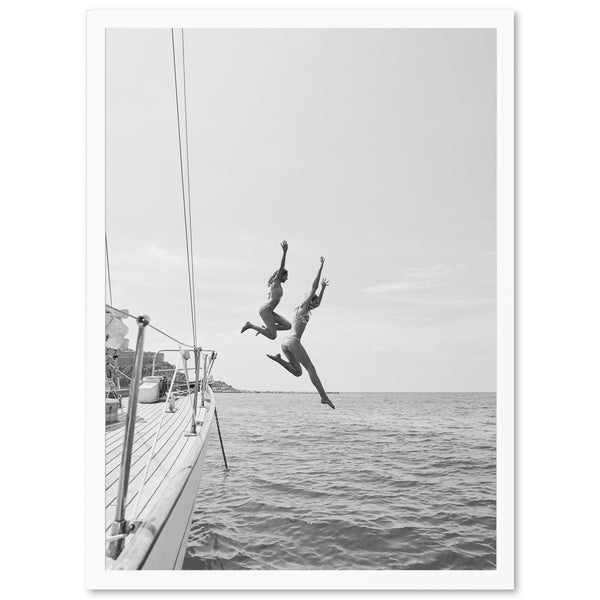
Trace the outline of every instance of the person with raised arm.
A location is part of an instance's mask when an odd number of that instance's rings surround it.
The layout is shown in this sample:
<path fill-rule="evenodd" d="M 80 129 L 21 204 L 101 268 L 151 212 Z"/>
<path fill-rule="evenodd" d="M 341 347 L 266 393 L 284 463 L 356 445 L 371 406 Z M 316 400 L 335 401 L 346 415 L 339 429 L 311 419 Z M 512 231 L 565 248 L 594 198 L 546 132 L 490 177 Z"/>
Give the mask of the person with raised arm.
<path fill-rule="evenodd" d="M 282 285 L 288 278 L 288 272 L 285 268 L 285 264 L 288 247 L 287 240 L 282 240 L 281 245 L 283 252 L 280 267 L 272 274 L 267 283 L 269 290 L 267 297 L 267 301 L 259 310 L 259 314 L 265 324 L 264 326 L 259 326 L 247 321 L 240 331 L 243 333 L 249 329 L 256 331 L 256 335 L 262 334 L 269 339 L 276 340 L 277 330 L 287 330 L 291 329 L 291 325 L 289 321 L 274 311 L 274 310 L 280 302 L 283 295 L 283 290 Z"/>
<path fill-rule="evenodd" d="M 313 384 L 321 396 L 321 403 L 326 404 L 335 409 L 334 405 L 328 397 L 312 362 L 306 350 L 302 344 L 301 339 L 311 315 L 311 311 L 319 307 L 323 298 L 325 288 L 330 284 L 324 277 L 321 282 L 321 289 L 318 295 L 316 293 L 324 264 L 324 258 L 320 257 L 321 262 L 318 272 L 310 290 L 303 302 L 296 308 L 292 328 L 292 333 L 282 341 L 281 348 L 288 361 L 284 360 L 280 354 L 273 355 L 267 354 L 269 358 L 276 362 L 296 377 L 301 377 L 303 365 L 306 369 Z"/>

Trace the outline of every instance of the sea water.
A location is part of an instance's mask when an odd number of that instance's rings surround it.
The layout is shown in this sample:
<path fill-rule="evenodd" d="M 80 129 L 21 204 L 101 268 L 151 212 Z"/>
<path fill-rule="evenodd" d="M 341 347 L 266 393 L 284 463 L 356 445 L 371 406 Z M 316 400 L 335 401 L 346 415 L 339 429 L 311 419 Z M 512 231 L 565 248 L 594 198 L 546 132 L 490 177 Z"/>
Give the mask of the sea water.
<path fill-rule="evenodd" d="M 229 470 L 225 473 L 216 427 L 212 430 L 183 569 L 496 569 L 496 398 L 494 393 L 343 393 L 330 395 L 336 410 L 320 404 L 317 394 L 216 394 L 218 413 Z"/>

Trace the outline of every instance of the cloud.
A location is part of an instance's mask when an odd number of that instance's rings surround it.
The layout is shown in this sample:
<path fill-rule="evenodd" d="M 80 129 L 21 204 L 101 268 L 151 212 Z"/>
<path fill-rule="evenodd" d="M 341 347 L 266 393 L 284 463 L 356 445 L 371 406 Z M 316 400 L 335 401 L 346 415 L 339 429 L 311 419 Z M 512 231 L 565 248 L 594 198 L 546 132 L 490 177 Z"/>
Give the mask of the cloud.
<path fill-rule="evenodd" d="M 419 282 L 401 281 L 399 282 L 387 282 L 378 284 L 361 289 L 361 292 L 372 294 L 380 294 L 392 292 L 417 290 L 430 287 L 430 282 Z"/>
<path fill-rule="evenodd" d="M 486 307 L 495 306 L 495 297 L 481 297 L 473 298 L 449 297 L 447 298 L 424 298 L 419 300 L 418 304 L 422 306 L 433 306 L 442 308 L 457 309 L 474 309 Z"/>
<path fill-rule="evenodd" d="M 428 267 L 405 269 L 398 281 L 390 282 L 384 282 L 363 288 L 359 291 L 369 294 L 383 294 L 388 293 L 413 291 L 427 289 L 441 285 L 441 279 L 450 273 L 450 268 L 440 265 Z"/>
<path fill-rule="evenodd" d="M 420 280 L 432 280 L 448 274 L 452 271 L 449 267 L 441 265 L 436 265 L 434 266 L 428 267 L 405 269 L 404 275 L 406 278 Z"/>

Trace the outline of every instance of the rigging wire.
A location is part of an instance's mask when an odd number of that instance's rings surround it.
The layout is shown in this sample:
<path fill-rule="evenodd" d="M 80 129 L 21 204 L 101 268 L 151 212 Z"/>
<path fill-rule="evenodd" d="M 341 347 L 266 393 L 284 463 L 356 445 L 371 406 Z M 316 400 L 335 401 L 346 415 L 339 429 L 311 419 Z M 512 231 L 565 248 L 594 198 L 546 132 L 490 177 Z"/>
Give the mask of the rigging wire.
<path fill-rule="evenodd" d="M 187 187 L 188 214 L 189 220 L 189 235 L 191 263 L 192 301 L 194 316 L 194 327 L 197 328 L 196 299 L 194 261 L 193 242 L 193 227 L 191 203 L 190 177 L 189 156 L 189 146 L 187 99 L 186 74 L 184 31 L 182 27 L 181 32 L 182 58 L 183 90 L 184 110 L 185 143 L 186 151 L 186 165 Z M 194 333 L 197 337 L 197 332 L 195 329 Z"/>
<path fill-rule="evenodd" d="M 193 276 L 191 270 L 190 251 L 190 247 L 188 231 L 188 223 L 186 205 L 185 182 L 183 160 L 183 153 L 181 135 L 181 130 L 178 87 L 174 35 L 174 28 L 171 29 L 173 66 L 175 90 L 176 110 L 178 137 L 182 194 L 185 233 L 186 251 L 191 315 L 194 348 L 197 346 L 195 314 L 192 292 L 192 280 Z"/>
<path fill-rule="evenodd" d="M 194 348 L 195 346 L 185 343 L 177 339 L 158 328 L 151 323 L 146 326 L 154 330 L 175 342 L 183 346 L 190 348 Z M 105 304 L 106 308 L 110 309 L 127 317 L 131 317 L 134 316 L 130 313 L 114 307 L 108 304 Z"/>
<path fill-rule="evenodd" d="M 196 374 L 196 380 L 194 401 L 192 401 L 186 356 L 184 370 L 188 397 L 190 401 L 190 407 L 195 414 L 198 389 L 198 382 L 199 370 L 198 360 L 202 351 L 197 344 L 196 296 L 195 287 L 191 205 L 188 130 L 186 78 L 184 40 L 184 33 L 181 29 L 183 84 L 183 99 L 185 134 L 186 174 L 184 178 L 184 166 L 181 133 L 181 125 L 174 34 L 175 29 L 171 28 L 173 62 L 179 154 L 186 248 L 187 266 L 193 339 L 194 346 L 181 342 L 150 323 L 145 323 L 149 327 L 180 345 L 194 349 L 194 358 Z M 139 516 L 138 510 L 156 447 L 167 411 L 167 407 L 169 403 L 165 402 L 165 406 L 156 430 L 150 454 L 144 471 L 133 512 Z M 106 263 L 108 272 L 110 304 L 105 304 L 106 308 L 126 316 L 132 316 L 127 312 L 113 307 L 107 235 L 105 230 Z M 217 414 L 215 406 L 215 415 L 225 466 L 228 471 L 228 467 Z M 174 370 L 168 397 L 173 393 L 175 381 L 181 360 L 181 355 Z M 208 374 L 206 370 L 206 363 L 207 355 L 204 359 L 204 369 L 203 392 L 207 385 Z M 192 413 L 193 431 L 195 435 L 195 423 L 196 415 Z M 216 353 L 212 351 L 210 372 Z M 186 205 L 186 189 L 185 182 L 187 177 L 187 208 Z M 110 536 L 111 540 L 125 536 Z M 131 445 L 129 451 L 131 456 Z"/>
<path fill-rule="evenodd" d="M 106 231 L 105 233 L 105 251 L 107 271 L 108 279 L 109 295 L 110 303 L 112 304 L 113 302 L 112 293 L 111 276 L 110 269 L 109 254 L 107 236 Z"/>
<path fill-rule="evenodd" d="M 185 346 L 189 348 L 193 348 L 197 346 L 195 346 L 182 342 L 173 337 L 156 327 L 151 324 L 148 324 L 148 328 L 149 327 L 153 329 L 159 333 L 165 336 L 179 344 L 183 346 Z"/>
<path fill-rule="evenodd" d="M 159 333 L 181 345 L 190 348 L 197 348 L 196 301 L 193 255 L 193 247 L 190 192 L 188 132 L 187 117 L 187 100 L 185 71 L 184 40 L 183 28 L 181 32 L 183 68 L 183 91 L 186 157 L 187 183 L 187 206 L 186 202 L 186 188 L 184 175 L 183 154 L 181 135 L 181 122 L 179 108 L 179 100 L 174 36 L 174 35 L 173 27 L 171 29 L 174 79 L 178 134 L 181 179 L 185 233 L 187 266 L 193 341 L 193 345 L 182 342 L 153 325 L 147 325 Z M 113 301 L 111 276 L 107 235 L 105 231 L 105 245 L 107 274 L 110 304 L 106 307 L 127 316 L 131 316 L 126 312 L 112 307 Z"/>

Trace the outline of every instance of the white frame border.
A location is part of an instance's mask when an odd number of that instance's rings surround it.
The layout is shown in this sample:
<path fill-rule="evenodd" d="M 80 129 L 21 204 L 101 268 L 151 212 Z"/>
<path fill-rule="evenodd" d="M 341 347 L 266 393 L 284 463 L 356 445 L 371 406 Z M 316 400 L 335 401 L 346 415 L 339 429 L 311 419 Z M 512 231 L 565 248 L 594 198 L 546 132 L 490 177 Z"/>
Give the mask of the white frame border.
<path fill-rule="evenodd" d="M 94 10 L 87 13 L 87 243 L 85 463 L 86 533 L 86 588 L 93 589 L 318 590 L 398 590 L 514 589 L 514 14 L 512 10 L 355 10 L 302 10 Z M 96 401 L 99 390 L 104 390 L 103 371 L 91 365 L 103 365 L 103 349 L 96 341 L 103 338 L 105 187 L 105 29 L 110 27 L 139 28 L 492 28 L 497 30 L 497 568 L 490 571 L 374 571 L 370 570 L 246 571 L 155 571 L 106 571 L 104 567 L 104 478 L 97 475 L 104 470 L 104 402 Z"/>

